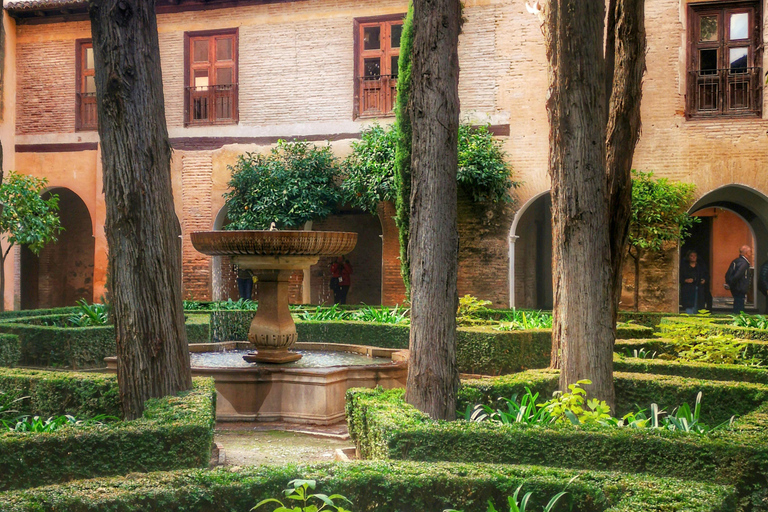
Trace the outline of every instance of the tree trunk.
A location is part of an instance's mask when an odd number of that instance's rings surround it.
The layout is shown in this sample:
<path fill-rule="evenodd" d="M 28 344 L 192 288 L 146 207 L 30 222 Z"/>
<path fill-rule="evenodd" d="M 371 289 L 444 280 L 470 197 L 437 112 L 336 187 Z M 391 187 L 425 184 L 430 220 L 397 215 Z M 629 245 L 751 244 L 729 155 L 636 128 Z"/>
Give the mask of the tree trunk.
<path fill-rule="evenodd" d="M 613 17 L 615 41 L 612 88 L 607 133 L 607 145 L 606 166 L 608 183 L 611 249 L 613 325 L 617 322 L 622 286 L 623 266 L 627 252 L 626 248 L 628 231 L 631 213 L 632 191 L 631 169 L 634 152 L 640 133 L 640 108 L 642 93 L 642 79 L 645 69 L 645 55 L 646 41 L 644 23 L 644 0 L 622 0 L 617 2 Z M 605 57 L 610 58 L 610 51 Z"/>
<path fill-rule="evenodd" d="M 590 379 L 594 383 L 586 388 L 591 396 L 614 405 L 613 370 L 612 352 L 614 339 L 614 329 L 612 325 L 611 261 L 609 241 L 608 202 L 606 175 L 606 112 L 605 61 L 603 56 L 604 2 L 577 0 L 550 0 L 547 10 L 547 54 L 550 66 L 550 96 L 547 103 L 550 125 L 550 170 L 552 185 L 554 313 L 552 362 L 561 367 L 560 384 L 561 390 L 581 379 Z"/>
<path fill-rule="evenodd" d="M 461 22 L 460 0 L 414 0 L 414 12 L 411 97 L 412 147 L 411 231 L 409 245 L 411 265 L 411 314 L 410 357 L 406 396 L 408 402 L 435 419 L 454 419 L 459 378 L 456 361 L 456 313 L 458 305 L 457 282 L 458 251 L 457 208 L 458 125 L 459 121 L 458 79 L 459 73 L 457 48 Z"/>
<path fill-rule="evenodd" d="M 175 394 L 192 386 L 181 293 L 180 227 L 174 212 L 170 170 L 171 151 L 166 130 L 155 5 L 153 0 L 90 0 L 89 5 L 95 62 L 95 76 L 106 207 L 106 233 L 109 249 L 118 362 L 117 369 L 123 412 L 126 420 L 141 416 L 146 399 Z"/>

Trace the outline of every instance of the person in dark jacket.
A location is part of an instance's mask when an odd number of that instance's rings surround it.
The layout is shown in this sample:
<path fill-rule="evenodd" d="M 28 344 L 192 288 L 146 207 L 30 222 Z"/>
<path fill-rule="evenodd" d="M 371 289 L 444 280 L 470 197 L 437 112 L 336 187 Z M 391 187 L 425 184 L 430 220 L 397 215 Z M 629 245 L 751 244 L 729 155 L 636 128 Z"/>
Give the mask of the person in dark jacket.
<path fill-rule="evenodd" d="M 763 263 L 763 264 L 760 268 L 758 275 L 758 290 L 762 293 L 766 300 L 764 308 L 764 313 L 768 315 L 768 260 Z"/>
<path fill-rule="evenodd" d="M 734 300 L 733 305 L 733 310 L 734 314 L 739 314 L 744 311 L 745 300 L 750 284 L 749 270 L 751 264 L 750 259 L 752 255 L 752 250 L 750 246 L 745 245 L 741 247 L 739 257 L 732 261 L 725 276 L 726 285 L 726 289 L 730 290 Z"/>
<path fill-rule="evenodd" d="M 680 300 L 686 314 L 693 315 L 705 307 L 706 289 L 709 287 L 708 282 L 709 278 L 707 269 L 702 263 L 698 261 L 698 254 L 694 251 L 689 251 L 680 269 Z"/>

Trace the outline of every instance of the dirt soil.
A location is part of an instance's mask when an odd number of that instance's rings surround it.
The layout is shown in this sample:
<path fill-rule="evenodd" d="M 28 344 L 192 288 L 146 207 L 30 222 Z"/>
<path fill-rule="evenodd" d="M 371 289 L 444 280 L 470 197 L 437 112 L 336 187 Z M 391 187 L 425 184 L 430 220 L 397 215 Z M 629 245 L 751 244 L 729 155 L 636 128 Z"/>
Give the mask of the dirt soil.
<path fill-rule="evenodd" d="M 229 427 L 217 428 L 214 441 L 223 447 L 226 457 L 225 466 L 240 466 L 277 463 L 334 461 L 336 448 L 347 448 L 354 445 L 352 441 L 342 434 L 335 432 L 315 432 L 319 435 L 314 435 L 283 430 L 267 430 L 262 427 L 252 428 L 233 428 Z"/>

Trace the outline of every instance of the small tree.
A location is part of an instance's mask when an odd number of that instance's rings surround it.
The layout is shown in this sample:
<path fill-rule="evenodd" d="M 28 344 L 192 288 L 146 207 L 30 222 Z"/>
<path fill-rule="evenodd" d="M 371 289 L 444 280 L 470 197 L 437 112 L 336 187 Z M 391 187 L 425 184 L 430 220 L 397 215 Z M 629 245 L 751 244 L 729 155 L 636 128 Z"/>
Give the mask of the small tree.
<path fill-rule="evenodd" d="M 690 228 L 700 220 L 687 212 L 693 202 L 695 185 L 688 183 L 672 182 L 665 178 L 653 179 L 653 173 L 645 173 L 633 170 L 632 203 L 628 240 L 628 253 L 634 263 L 634 310 L 639 311 L 640 262 L 645 252 L 661 252 L 669 242 L 681 242 L 688 236 Z"/>
<path fill-rule="evenodd" d="M 14 245 L 25 245 L 36 255 L 47 243 L 57 241 L 56 236 L 62 229 L 58 215 L 58 195 L 52 194 L 47 200 L 40 197 L 47 185 L 47 179 L 10 172 L 0 186 L 0 231 L 6 238 L 4 246 L 0 243 L 0 311 L 4 310 L 4 295 L 5 281 L 4 266 L 7 256 Z"/>
<path fill-rule="evenodd" d="M 323 219 L 332 213 L 340 197 L 339 192 L 334 182 L 338 172 L 338 165 L 329 146 L 319 148 L 306 142 L 292 142 L 280 141 L 268 156 L 250 153 L 240 156 L 235 166 L 230 168 L 233 177 L 228 184 L 231 190 L 225 194 L 229 223 L 226 228 L 236 230 L 268 229 L 273 221 L 280 228 L 301 228 L 306 221 Z"/>

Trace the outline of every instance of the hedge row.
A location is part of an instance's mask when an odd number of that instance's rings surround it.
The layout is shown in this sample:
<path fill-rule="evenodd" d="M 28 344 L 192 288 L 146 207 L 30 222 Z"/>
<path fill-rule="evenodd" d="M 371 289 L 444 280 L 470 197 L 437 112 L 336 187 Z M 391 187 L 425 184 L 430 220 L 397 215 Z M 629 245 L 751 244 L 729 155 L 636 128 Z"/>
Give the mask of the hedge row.
<path fill-rule="evenodd" d="M 705 435 L 690 434 L 660 430 L 559 425 L 552 426 L 496 425 L 488 423 L 436 422 L 404 402 L 402 390 L 353 390 L 347 394 L 347 416 L 350 433 L 362 455 L 369 458 L 425 461 L 482 462 L 510 464 L 537 464 L 573 468 L 595 468 L 682 478 L 735 485 L 744 499 L 758 503 L 768 496 L 766 477 L 768 473 L 768 385 L 704 381 L 654 375 L 616 374 L 617 410 L 625 410 L 637 403 L 646 407 L 652 402 L 668 408 L 687 402 L 691 405 L 697 391 L 703 391 L 703 418 L 710 426 L 734 413 L 744 415 L 737 420 L 735 430 L 721 431 Z M 460 393 L 459 409 L 466 404 L 484 401 L 493 402 L 496 397 L 522 393 L 526 385 L 545 394 L 556 387 L 557 373 L 532 371 L 496 379 L 464 383 Z"/>
<path fill-rule="evenodd" d="M 721 381 L 730 381 L 768 384 L 768 371 L 764 368 L 751 367 L 740 365 L 713 364 L 690 362 L 683 362 L 660 359 L 647 359 L 627 357 L 616 354 L 614 358 L 614 371 L 632 373 L 645 373 L 676 376 Z"/>
<path fill-rule="evenodd" d="M 768 329 L 760 329 L 748 327 L 731 326 L 727 319 L 716 318 L 710 325 L 709 330 L 714 334 L 721 334 L 732 335 L 736 338 L 740 339 L 762 341 L 768 342 Z M 659 329 L 662 334 L 675 324 L 686 323 L 702 324 L 707 323 L 707 319 L 703 319 L 692 316 L 680 316 L 678 317 L 666 317 L 662 319 L 659 325 Z"/>
<path fill-rule="evenodd" d="M 66 367 L 74 369 L 97 368 L 104 368 L 104 357 L 115 356 L 116 350 L 114 327 L 110 325 L 89 327 L 60 327 L 42 324 L 57 322 L 69 316 L 57 314 L 53 315 L 28 317 L 0 323 L 0 333 L 12 334 L 15 339 L 0 337 L 0 366 L 19 366 Z M 208 342 L 208 315 L 189 314 L 186 321 L 187 336 L 190 343 Z"/>
<path fill-rule="evenodd" d="M 617 340 L 614 347 L 614 351 L 620 354 L 629 356 L 634 355 L 634 351 L 645 350 L 651 354 L 656 353 L 656 356 L 663 355 L 673 356 L 677 354 L 676 347 L 671 341 L 661 338 L 651 338 L 651 339 Z M 768 341 L 744 339 L 738 341 L 744 345 L 746 357 L 750 358 L 753 357 L 758 360 L 768 364 Z"/>
<path fill-rule="evenodd" d="M 27 317 L 32 317 L 54 315 L 65 315 L 69 316 L 82 310 L 79 306 L 71 306 L 69 307 L 64 307 L 45 309 L 15 310 L 4 311 L 0 312 L 0 322 L 12 321 L 16 319 Z"/>
<path fill-rule="evenodd" d="M 137 472 L 203 467 L 209 463 L 215 420 L 215 389 L 212 379 L 194 379 L 193 389 L 173 397 L 147 400 L 143 418 L 127 422 L 121 421 L 95 426 L 66 427 L 51 433 L 24 433 L 6 432 L 0 436 L 0 490 L 25 488 L 99 476 L 120 475 Z M 13 370 L 0 370 L 0 388 L 16 396 L 32 396 L 28 412 L 45 416 L 66 412 L 84 419 L 96 413 L 116 414 L 118 389 L 116 378 L 102 375 Z"/>
<path fill-rule="evenodd" d="M 552 496 L 567 487 L 560 512 L 573 502 L 575 512 L 667 512 L 671 511 L 700 512 L 732 512 L 736 507 L 736 495 L 731 489 L 713 484 L 593 471 L 577 471 L 531 466 L 397 462 L 363 462 L 359 463 L 326 463 L 302 466 L 266 466 L 206 471 L 191 470 L 118 478 L 92 480 L 19 492 L 0 493 L 5 512 L 37 511 L 50 512 L 65 510 L 74 512 L 163 510 L 169 512 L 225 512 L 250 510 L 258 501 L 267 498 L 284 499 L 281 491 L 291 479 L 310 478 L 318 481 L 317 491 L 325 494 L 340 493 L 353 503 L 345 507 L 362 512 L 416 511 L 435 512 L 456 507 L 467 512 L 485 512 L 488 500 L 492 500 L 499 510 L 506 509 L 507 498 L 522 484 L 524 492 L 531 491 L 535 494 L 528 507 L 537 510 Z"/>

